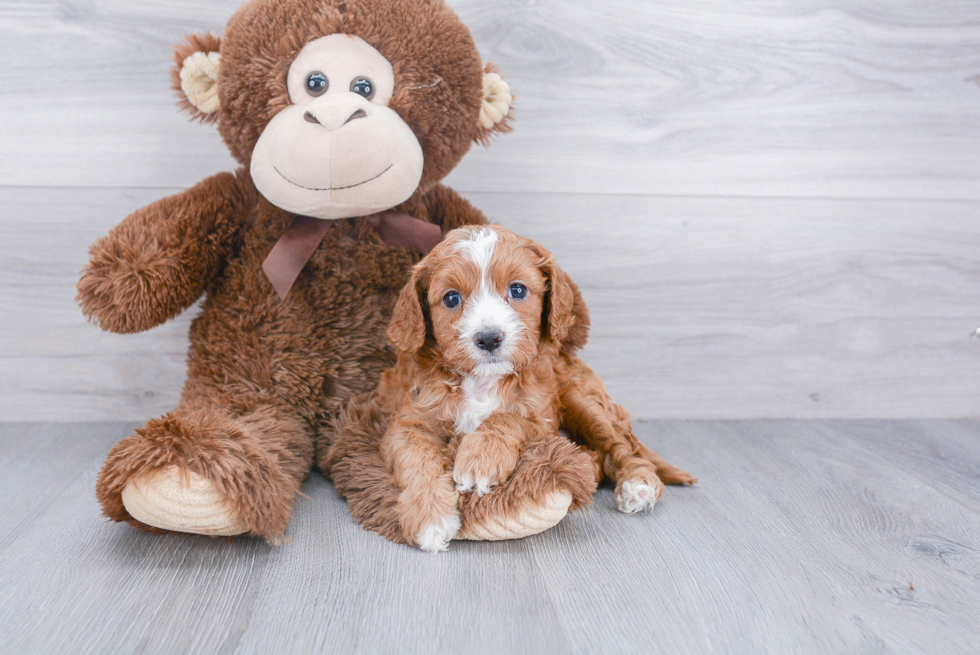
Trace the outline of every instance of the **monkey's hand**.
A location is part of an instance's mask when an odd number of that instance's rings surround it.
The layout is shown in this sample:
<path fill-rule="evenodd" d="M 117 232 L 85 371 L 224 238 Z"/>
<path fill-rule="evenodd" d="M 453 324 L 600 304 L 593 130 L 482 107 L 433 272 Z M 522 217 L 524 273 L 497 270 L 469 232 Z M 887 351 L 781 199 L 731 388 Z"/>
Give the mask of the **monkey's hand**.
<path fill-rule="evenodd" d="M 483 213 L 449 187 L 438 184 L 424 197 L 433 223 L 440 225 L 443 235 L 454 229 L 464 225 L 483 225 L 489 223 Z"/>
<path fill-rule="evenodd" d="M 136 211 L 90 247 L 90 262 L 83 270 L 77 286 L 79 303 L 85 316 L 106 330 L 121 333 L 132 333 L 149 329 L 175 316 L 197 300 L 220 269 L 245 213 L 249 185 L 230 173 L 223 173 L 206 179 L 184 192 L 162 199 Z"/>

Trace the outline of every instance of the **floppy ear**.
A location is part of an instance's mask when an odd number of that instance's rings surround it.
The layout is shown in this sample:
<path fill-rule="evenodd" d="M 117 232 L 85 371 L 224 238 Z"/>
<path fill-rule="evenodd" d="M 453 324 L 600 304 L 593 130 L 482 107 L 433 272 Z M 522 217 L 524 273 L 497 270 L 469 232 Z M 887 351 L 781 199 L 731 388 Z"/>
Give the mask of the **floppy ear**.
<path fill-rule="evenodd" d="M 489 63 L 484 67 L 483 84 L 483 100 L 479 115 L 477 130 L 476 141 L 484 146 L 488 146 L 493 135 L 513 131 L 510 124 L 513 99 L 509 84 L 502 78 L 495 64 Z"/>
<path fill-rule="evenodd" d="M 565 272 L 555 264 L 552 254 L 541 246 L 535 244 L 535 249 L 540 258 L 538 265 L 547 282 L 547 290 L 543 308 L 542 327 L 542 336 L 559 345 L 565 341 L 577 320 L 576 298 L 579 302 L 579 315 L 584 306 L 577 288 Z M 585 312 L 587 322 L 587 310 Z"/>
<path fill-rule="evenodd" d="M 424 261 L 414 267 L 409 281 L 402 289 L 396 302 L 391 320 L 386 335 L 390 342 L 401 352 L 410 353 L 416 352 L 424 345 L 427 332 L 427 322 L 426 315 L 428 306 L 427 293 L 428 270 Z"/>
<path fill-rule="evenodd" d="M 577 350 L 585 345 L 589 336 L 590 320 L 588 308 L 577 285 L 567 277 L 573 293 L 573 299 L 572 312 L 574 319 L 561 346 L 561 350 L 573 355 Z"/>
<path fill-rule="evenodd" d="M 174 47 L 174 66 L 171 76 L 173 89 L 178 92 L 180 106 L 197 120 L 208 123 L 214 122 L 217 118 L 219 103 L 217 81 L 220 62 L 220 39 L 209 33 L 189 35 Z"/>

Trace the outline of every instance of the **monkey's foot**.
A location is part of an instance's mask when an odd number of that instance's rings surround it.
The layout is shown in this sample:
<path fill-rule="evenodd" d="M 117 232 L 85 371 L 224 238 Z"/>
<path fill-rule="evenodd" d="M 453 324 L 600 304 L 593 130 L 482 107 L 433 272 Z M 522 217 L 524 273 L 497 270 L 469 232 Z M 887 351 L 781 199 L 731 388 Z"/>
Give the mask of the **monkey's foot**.
<path fill-rule="evenodd" d="M 242 534 L 249 531 L 246 524 L 231 508 L 229 503 L 210 480 L 191 471 L 182 471 L 176 466 L 171 466 L 127 482 L 122 492 L 122 503 L 131 516 L 146 525 L 170 531 L 215 536 L 229 536 Z"/>
<path fill-rule="evenodd" d="M 549 493 L 540 504 L 528 501 L 515 516 L 496 517 L 492 516 L 479 524 L 465 523 L 460 531 L 456 534 L 455 539 L 496 541 L 500 540 L 517 539 L 540 533 L 558 524 L 566 515 L 572 502 L 572 494 L 567 491 L 562 490 Z"/>

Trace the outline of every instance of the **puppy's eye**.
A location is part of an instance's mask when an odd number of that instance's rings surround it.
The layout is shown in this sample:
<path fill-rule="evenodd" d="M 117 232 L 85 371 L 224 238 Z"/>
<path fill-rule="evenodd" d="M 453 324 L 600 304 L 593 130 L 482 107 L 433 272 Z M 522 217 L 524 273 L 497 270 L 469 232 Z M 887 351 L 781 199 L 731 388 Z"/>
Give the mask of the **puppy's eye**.
<path fill-rule="evenodd" d="M 328 78 L 321 72 L 317 71 L 310 74 L 306 81 L 306 89 L 309 95 L 316 97 L 323 95 L 327 90 L 329 86 Z"/>
<path fill-rule="evenodd" d="M 375 89 L 371 80 L 365 77 L 360 77 L 351 82 L 350 90 L 354 93 L 360 95 L 369 100 L 374 97 Z"/>
<path fill-rule="evenodd" d="M 512 283 L 509 288 L 509 294 L 512 299 L 520 300 L 526 298 L 527 294 L 527 288 L 523 285 L 519 283 Z"/>
<path fill-rule="evenodd" d="M 461 301 L 461 296 L 458 291 L 453 290 L 446 293 L 443 298 L 443 302 L 444 306 L 450 309 L 455 308 L 460 305 Z"/>

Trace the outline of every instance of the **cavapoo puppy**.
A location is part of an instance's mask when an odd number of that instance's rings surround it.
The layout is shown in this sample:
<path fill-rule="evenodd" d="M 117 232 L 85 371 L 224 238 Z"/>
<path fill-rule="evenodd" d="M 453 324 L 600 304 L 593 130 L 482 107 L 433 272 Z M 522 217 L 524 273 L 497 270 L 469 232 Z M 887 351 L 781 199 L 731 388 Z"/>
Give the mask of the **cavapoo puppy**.
<path fill-rule="evenodd" d="M 412 278 L 399 295 L 387 336 L 399 351 L 397 364 L 383 374 L 378 397 L 392 417 L 381 443 L 381 455 L 400 491 L 396 511 L 407 541 L 430 553 L 445 550 L 460 527 L 459 494 L 489 494 L 514 471 L 525 441 L 535 434 L 555 434 L 562 426 L 594 451 L 598 478 L 603 472 L 617 482 L 616 499 L 620 511 L 633 512 L 652 507 L 662 492 L 663 483 L 695 482 L 693 477 L 667 464 L 633 437 L 628 414 L 610 399 L 601 380 L 576 357 L 562 351 L 561 344 L 573 324 L 574 285 L 543 247 L 498 226 L 466 226 L 453 231 L 413 269 Z"/>

